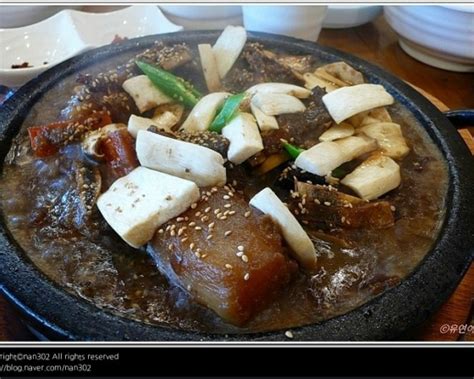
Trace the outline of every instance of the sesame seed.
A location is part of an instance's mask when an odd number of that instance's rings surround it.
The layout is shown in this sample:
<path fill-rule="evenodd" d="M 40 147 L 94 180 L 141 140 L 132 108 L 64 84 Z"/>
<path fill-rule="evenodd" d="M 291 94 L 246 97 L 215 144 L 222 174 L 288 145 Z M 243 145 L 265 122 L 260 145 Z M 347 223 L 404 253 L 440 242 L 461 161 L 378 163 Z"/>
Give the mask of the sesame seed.
<path fill-rule="evenodd" d="M 396 211 L 396 207 L 392 205 L 391 204 L 390 208 L 394 213 Z"/>
<path fill-rule="evenodd" d="M 204 216 L 201 218 L 201 222 L 203 222 L 203 223 L 208 221 L 209 219 L 209 217 L 208 216 Z"/>
<path fill-rule="evenodd" d="M 230 196 L 226 195 L 224 195 L 223 198 L 225 200 L 229 200 L 230 198 Z"/>
<path fill-rule="evenodd" d="M 204 211 L 206 213 L 208 213 L 211 209 L 211 207 L 207 207 Z"/>
<path fill-rule="evenodd" d="M 292 332 L 288 330 L 288 331 L 285 332 L 285 336 L 288 338 L 293 339 L 294 337 L 293 333 Z"/>
<path fill-rule="evenodd" d="M 201 211 L 200 213 L 199 211 L 195 213 L 196 218 L 197 217 L 200 217 L 201 215 Z"/>
<path fill-rule="evenodd" d="M 314 202 L 319 205 L 321 204 L 320 200 L 318 199 L 314 199 Z"/>
<path fill-rule="evenodd" d="M 188 239 L 188 237 L 185 237 L 181 239 L 181 243 L 183 243 L 187 241 Z"/>
<path fill-rule="evenodd" d="M 329 206 L 332 204 L 330 202 L 326 201 L 324 203 L 325 206 Z"/>
<path fill-rule="evenodd" d="M 213 236 L 214 235 L 210 234 L 206 237 L 206 240 L 209 240 L 213 238 Z"/>
<path fill-rule="evenodd" d="M 341 218 L 341 222 L 344 223 L 346 219 L 343 215 Z"/>
<path fill-rule="evenodd" d="M 197 203 L 193 203 L 192 205 L 191 203 L 191 209 L 195 209 L 197 207 Z"/>
<path fill-rule="evenodd" d="M 231 265 L 227 263 L 226 265 L 225 263 L 225 267 L 228 269 L 232 269 L 233 268 L 232 265 Z"/>
<path fill-rule="evenodd" d="M 177 235 L 180 236 L 181 236 L 184 231 L 186 228 L 187 227 L 183 227 L 179 229 Z"/>
<path fill-rule="evenodd" d="M 192 242 L 189 247 L 191 250 L 195 247 L 195 243 Z"/>
<path fill-rule="evenodd" d="M 229 208 L 233 205 L 231 204 L 227 203 L 229 204 L 225 204 L 224 206 L 225 208 Z"/>
<path fill-rule="evenodd" d="M 236 257 L 241 257 L 245 254 L 244 253 L 243 251 L 239 251 L 239 253 L 238 251 L 236 255 L 238 256 Z"/>
<path fill-rule="evenodd" d="M 244 246 L 242 245 L 240 245 L 236 248 L 240 251 L 244 251 Z"/>
<path fill-rule="evenodd" d="M 247 281 L 249 280 L 249 275 L 250 277 L 249 273 L 246 273 L 244 276 L 244 280 Z"/>
<path fill-rule="evenodd" d="M 197 251 L 196 250 L 195 255 L 197 258 L 201 258 L 201 254 Z"/>
<path fill-rule="evenodd" d="M 174 237 L 176 234 L 177 233 L 173 230 L 172 229 L 170 233 L 171 237 Z"/>
<path fill-rule="evenodd" d="M 218 208 L 214 210 L 214 214 L 216 215 L 220 213 L 220 209 Z"/>
<path fill-rule="evenodd" d="M 184 221 L 184 218 L 183 217 L 179 217 L 175 220 L 178 222 L 180 222 Z"/>
<path fill-rule="evenodd" d="M 244 261 L 246 263 L 249 261 L 248 256 L 244 254 L 244 255 L 241 256 L 242 261 Z"/>
<path fill-rule="evenodd" d="M 210 229 L 214 228 L 215 224 L 215 222 L 211 222 L 208 226 L 209 230 Z"/>
<path fill-rule="evenodd" d="M 197 226 L 196 225 L 195 230 L 199 230 L 197 231 L 202 230 L 202 227 L 201 226 Z"/>
<path fill-rule="evenodd" d="M 227 218 L 227 216 L 222 215 L 224 216 L 220 217 L 220 220 L 226 220 Z"/>
<path fill-rule="evenodd" d="M 163 229 L 159 229 L 158 232 L 159 234 L 163 234 L 164 232 L 164 230 Z"/>
<path fill-rule="evenodd" d="M 251 212 L 252 211 L 248 211 L 244 213 L 244 217 L 247 218 L 250 216 Z"/>
<path fill-rule="evenodd" d="M 224 234 L 226 236 L 228 236 L 232 234 L 232 231 L 231 230 L 227 230 Z"/>
<path fill-rule="evenodd" d="M 195 222 L 191 222 L 188 224 L 190 227 L 193 227 L 197 224 Z"/>
<path fill-rule="evenodd" d="M 168 250 L 171 250 L 169 251 L 173 250 L 173 244 L 170 243 L 168 246 Z"/>
<path fill-rule="evenodd" d="M 237 211 L 229 211 L 228 215 L 234 215 L 236 212 Z"/>

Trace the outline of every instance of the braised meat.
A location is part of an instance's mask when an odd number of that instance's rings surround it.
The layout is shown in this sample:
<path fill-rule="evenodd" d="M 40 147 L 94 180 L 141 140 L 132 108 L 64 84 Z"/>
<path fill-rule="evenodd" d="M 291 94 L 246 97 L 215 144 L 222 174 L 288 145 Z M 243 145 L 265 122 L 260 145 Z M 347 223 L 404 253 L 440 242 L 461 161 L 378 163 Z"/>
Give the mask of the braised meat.
<path fill-rule="evenodd" d="M 297 266 L 287 255 L 279 231 L 269 217 L 257 214 L 238 193 L 229 188 L 214 188 L 203 193 L 202 199 L 191 209 L 164 225 L 156 234 L 149 247 L 149 252 L 155 259 L 159 268 L 172 282 L 190 292 L 198 302 L 207 306 L 227 321 L 236 324 L 242 324 L 263 307 L 289 282 Z"/>

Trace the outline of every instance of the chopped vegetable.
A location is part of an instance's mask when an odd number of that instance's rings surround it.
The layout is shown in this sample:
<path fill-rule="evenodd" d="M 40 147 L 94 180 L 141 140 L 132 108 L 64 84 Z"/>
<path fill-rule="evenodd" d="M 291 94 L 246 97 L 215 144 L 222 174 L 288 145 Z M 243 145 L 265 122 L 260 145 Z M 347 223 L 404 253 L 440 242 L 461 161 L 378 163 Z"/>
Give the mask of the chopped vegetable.
<path fill-rule="evenodd" d="M 374 84 L 361 84 L 342 88 L 341 88 L 323 96 L 322 99 L 329 113 L 336 123 L 340 123 L 350 117 L 361 112 L 369 110 L 378 107 L 392 104 L 394 101 L 393 97 L 385 90 L 383 86 Z"/>
<path fill-rule="evenodd" d="M 364 79 L 362 74 L 351 66 L 346 63 L 341 61 L 342 62 L 336 62 L 322 66 L 320 69 L 350 85 L 364 84 Z"/>
<path fill-rule="evenodd" d="M 267 187 L 258 193 L 250 200 L 250 204 L 264 213 L 269 215 L 280 227 L 283 236 L 287 242 L 298 261 L 307 269 L 313 269 L 316 267 L 317 259 L 315 247 L 305 231 L 293 215 L 283 203 L 271 189 Z"/>
<path fill-rule="evenodd" d="M 246 30 L 240 26 L 232 26 L 228 25 L 224 30 L 219 37 L 212 48 L 216 61 L 219 75 L 221 79 L 224 78 L 237 60 L 240 54 L 243 49 L 247 39 Z"/>
<path fill-rule="evenodd" d="M 151 118 L 156 125 L 164 129 L 172 129 L 175 125 L 179 123 L 183 115 L 184 111 L 184 107 L 182 104 L 174 103 L 167 103 L 159 106 L 155 109 Z"/>
<path fill-rule="evenodd" d="M 207 95 L 200 99 L 198 103 L 194 107 L 180 128 L 180 130 L 184 130 L 188 132 L 201 132 L 207 130 L 210 126 L 215 117 L 218 110 L 223 105 L 225 101 L 231 94 L 227 92 L 216 92 Z"/>
<path fill-rule="evenodd" d="M 244 99 L 246 95 L 245 93 L 241 93 L 235 95 L 229 96 L 224 103 L 221 110 L 211 124 L 209 128 L 210 131 L 221 132 L 224 127 L 228 124 L 238 111 L 240 105 Z"/>
<path fill-rule="evenodd" d="M 160 105 L 169 103 L 173 101 L 173 99 L 167 95 L 153 84 L 149 78 L 145 75 L 139 75 L 126 80 L 122 85 L 123 89 L 132 97 L 139 111 L 143 113 Z"/>
<path fill-rule="evenodd" d="M 388 122 L 381 123 L 373 123 L 362 127 L 358 129 L 361 132 L 377 141 L 384 154 L 392 158 L 399 159 L 407 155 L 410 149 L 407 145 L 399 124 Z"/>
<path fill-rule="evenodd" d="M 261 131 L 275 130 L 280 128 L 279 127 L 278 122 L 274 116 L 269 116 L 262 112 L 255 104 L 251 103 L 250 106 L 251 111 L 254 116 L 255 117 L 260 130 Z"/>
<path fill-rule="evenodd" d="M 394 189 L 399 186 L 401 182 L 400 169 L 399 165 L 389 157 L 379 154 L 374 154 L 343 179 L 341 183 L 352 189 L 355 192 L 364 200 L 373 200 Z"/>
<path fill-rule="evenodd" d="M 347 137 L 334 141 L 337 145 L 338 144 L 344 157 L 344 161 L 347 162 L 352 160 L 364 154 L 375 150 L 378 146 L 376 140 L 372 139 L 362 134 L 360 135 Z"/>
<path fill-rule="evenodd" d="M 257 92 L 252 98 L 251 102 L 257 107 L 264 113 L 269 116 L 273 116 L 283 114 L 302 112 L 304 112 L 306 108 L 304 104 L 300 100 L 293 96 L 285 94 L 271 93 L 263 93 Z"/>
<path fill-rule="evenodd" d="M 222 87 L 217 66 L 217 63 L 212 48 L 210 44 L 198 44 L 199 55 L 200 54 L 201 65 L 206 83 L 207 87 L 210 92 L 215 92 L 219 91 Z"/>
<path fill-rule="evenodd" d="M 37 157 L 46 157 L 54 154 L 58 151 L 60 147 L 80 139 L 88 132 L 102 127 L 111 123 L 111 118 L 107 112 L 97 112 L 75 120 L 68 120 L 40 126 L 35 126 L 28 128 L 28 132 L 32 150 Z"/>
<path fill-rule="evenodd" d="M 351 136 L 354 134 L 354 127 L 347 123 L 343 122 L 340 124 L 336 124 L 325 131 L 319 138 L 320 141 L 332 141 Z"/>
<path fill-rule="evenodd" d="M 227 154 L 229 161 L 235 164 L 240 164 L 257 153 L 264 149 L 262 138 L 261 138 L 258 127 L 252 115 L 247 113 L 240 113 L 235 117 L 234 117 L 230 123 L 222 129 L 222 135 L 230 141 L 229 149 Z"/>
<path fill-rule="evenodd" d="M 291 144 L 284 140 L 282 140 L 282 144 L 284 148 L 285 149 L 292 159 L 296 159 L 305 149 L 301 148 Z"/>
<path fill-rule="evenodd" d="M 328 73 L 324 68 L 320 67 L 314 71 L 314 75 L 320 78 L 321 79 L 326 81 L 340 88 L 340 87 L 344 87 L 350 85 L 350 84 Z"/>
<path fill-rule="evenodd" d="M 257 84 L 249 88 L 246 92 L 253 96 L 257 93 L 272 94 L 285 94 L 299 98 L 307 98 L 311 95 L 311 91 L 303 87 L 298 86 L 293 84 L 270 82 L 272 83 L 263 83 Z"/>
<path fill-rule="evenodd" d="M 336 168 L 346 161 L 346 158 L 344 153 L 336 142 L 329 141 L 331 142 L 322 142 L 300 153 L 295 160 L 295 165 L 300 168 L 313 174 L 324 177 L 332 172 Z"/>
<path fill-rule="evenodd" d="M 100 148 L 103 153 L 105 161 L 113 176 L 113 177 L 118 178 L 128 174 L 139 165 L 137 158 L 133 139 L 125 128 L 121 128 L 117 130 L 109 132 L 106 137 L 101 140 Z"/>
<path fill-rule="evenodd" d="M 199 199 L 200 194 L 197 186 L 193 182 L 162 173 L 143 167 L 138 167 L 125 176 L 115 181 L 109 189 L 98 198 L 97 205 L 104 218 L 120 237 L 133 247 L 138 248 L 151 240 L 159 226 L 182 213 L 193 203 Z"/>
<path fill-rule="evenodd" d="M 312 89 L 316 87 L 319 87 L 325 89 L 328 93 L 333 91 L 337 89 L 339 87 L 328 81 L 319 77 L 312 73 L 306 73 L 302 76 L 305 82 L 305 87 L 311 90 Z"/>
<path fill-rule="evenodd" d="M 270 171 L 279 166 L 290 159 L 290 156 L 285 152 L 279 152 L 281 153 L 276 153 L 271 155 L 266 158 L 264 162 L 255 169 L 254 173 L 257 175 L 263 175 Z"/>
<path fill-rule="evenodd" d="M 190 108 L 196 105 L 201 96 L 193 87 L 182 79 L 160 68 L 138 60 L 136 63 L 141 70 L 147 75 L 151 82 L 165 94 L 176 101 Z"/>
<path fill-rule="evenodd" d="M 193 181 L 200 187 L 212 186 L 216 185 L 220 186 L 226 184 L 226 171 L 224 167 L 224 159 L 220 154 L 208 148 L 191 143 L 178 140 L 147 131 L 139 131 L 136 142 L 136 151 L 141 165 L 156 170 L 185 179 Z"/>

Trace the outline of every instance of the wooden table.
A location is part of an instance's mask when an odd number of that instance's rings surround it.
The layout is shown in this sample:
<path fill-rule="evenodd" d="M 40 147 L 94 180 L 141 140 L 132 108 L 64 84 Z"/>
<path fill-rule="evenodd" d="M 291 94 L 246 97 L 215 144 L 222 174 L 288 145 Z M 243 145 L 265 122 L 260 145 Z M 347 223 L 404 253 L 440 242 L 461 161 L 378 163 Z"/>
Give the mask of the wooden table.
<path fill-rule="evenodd" d="M 474 74 L 464 74 L 445 71 L 428 66 L 413 59 L 403 52 L 397 43 L 397 36 L 381 16 L 375 22 L 355 28 L 334 30 L 323 30 L 319 39 L 319 43 L 336 48 L 360 57 L 379 66 L 431 94 L 451 109 L 468 108 L 474 108 Z M 474 334 L 464 336 L 457 333 L 440 334 L 440 325 L 447 324 L 466 324 L 472 322 L 472 309 L 474 294 L 474 265 L 470 269 L 454 293 L 445 305 L 427 322 L 418 330 L 412 333 L 409 338 L 420 340 L 474 340 Z M 35 338 L 19 320 L 12 308 L 0 296 L 0 340 L 31 340 Z M 472 135 L 465 134 L 466 138 Z"/>

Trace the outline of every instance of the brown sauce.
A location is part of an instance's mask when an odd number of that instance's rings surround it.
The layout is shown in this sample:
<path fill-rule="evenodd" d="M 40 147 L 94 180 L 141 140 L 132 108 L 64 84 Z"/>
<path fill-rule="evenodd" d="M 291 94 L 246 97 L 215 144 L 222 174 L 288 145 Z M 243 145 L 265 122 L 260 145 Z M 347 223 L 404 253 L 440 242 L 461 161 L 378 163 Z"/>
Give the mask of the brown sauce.
<path fill-rule="evenodd" d="M 59 198 L 70 197 L 65 203 L 72 208 L 77 207 L 72 171 L 74 164 L 87 163 L 78 145 L 70 145 L 55 156 L 40 161 L 24 154 L 14 157 L 14 151 L 25 151 L 20 147 L 28 143 L 25 130 L 29 126 L 51 122 L 58 118 L 75 84 L 72 75 L 50 90 L 30 111 L 11 153 L 9 164 L 5 164 L 1 181 L 1 208 L 10 231 L 37 267 L 66 290 L 99 306 L 122 316 L 153 324 L 165 325 L 186 330 L 227 333 L 282 329 L 321 321 L 346 312 L 357 307 L 398 283 L 416 268 L 435 241 L 444 217 L 444 205 L 448 182 L 447 169 L 441 154 L 415 119 L 400 105 L 390 106 L 389 110 L 395 122 L 400 124 L 411 151 L 401 164 L 402 185 L 384 197 L 396 207 L 396 224 L 391 228 L 379 230 L 347 230 L 335 232 L 333 236 L 348 242 L 343 246 L 333 238 L 321 239 L 319 231 L 306 228 L 309 234 L 314 237 L 319 253 L 319 272 L 310 276 L 301 272 L 276 301 L 255 317 L 242 329 L 225 323 L 210 311 L 196 304 L 182 291 L 169 285 L 144 250 L 134 250 L 126 244 L 105 224 L 97 210 L 93 211 L 91 222 L 83 229 L 63 228 L 64 223 L 74 225 L 82 215 L 75 211 L 53 208 Z M 104 71 L 125 60 L 127 56 L 120 56 L 83 71 L 88 73 Z M 57 220 L 65 214 L 72 215 L 70 220 Z M 262 181 L 249 182 L 250 187 L 260 186 Z M 46 216 L 51 222 L 46 226 L 41 222 Z"/>

